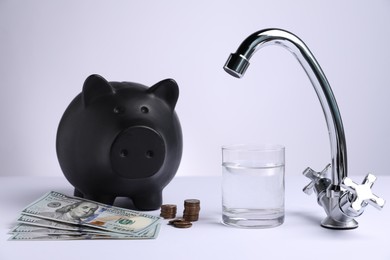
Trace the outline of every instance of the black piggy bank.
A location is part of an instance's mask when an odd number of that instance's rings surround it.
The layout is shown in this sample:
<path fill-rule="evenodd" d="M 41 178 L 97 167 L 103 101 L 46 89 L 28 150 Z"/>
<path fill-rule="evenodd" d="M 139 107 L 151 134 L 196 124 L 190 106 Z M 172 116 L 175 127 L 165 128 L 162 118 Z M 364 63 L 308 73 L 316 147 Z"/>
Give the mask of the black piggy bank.
<path fill-rule="evenodd" d="M 66 178 L 75 188 L 74 195 L 107 204 L 113 204 L 116 197 L 127 197 L 131 199 L 135 208 L 139 210 L 153 210 L 159 208 L 162 203 L 162 192 L 165 186 L 173 179 L 179 166 L 182 154 L 182 135 L 181 128 L 177 115 L 174 110 L 179 94 L 178 86 L 174 80 L 170 79 L 163 80 L 149 88 L 141 84 L 128 82 L 109 82 L 99 75 L 91 75 L 85 81 L 82 91 L 70 104 L 64 113 L 58 127 L 56 143 L 57 156 L 62 170 Z"/>

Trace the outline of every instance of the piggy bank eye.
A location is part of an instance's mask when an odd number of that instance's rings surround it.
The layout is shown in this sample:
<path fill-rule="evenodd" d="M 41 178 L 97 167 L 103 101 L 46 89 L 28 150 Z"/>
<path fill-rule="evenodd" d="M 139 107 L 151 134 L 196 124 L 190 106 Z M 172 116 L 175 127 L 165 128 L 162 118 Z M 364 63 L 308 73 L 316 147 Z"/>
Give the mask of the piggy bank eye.
<path fill-rule="evenodd" d="M 125 109 L 124 107 L 120 106 L 116 106 L 115 108 L 114 106 L 113 112 L 116 114 L 120 114 L 124 113 Z"/>

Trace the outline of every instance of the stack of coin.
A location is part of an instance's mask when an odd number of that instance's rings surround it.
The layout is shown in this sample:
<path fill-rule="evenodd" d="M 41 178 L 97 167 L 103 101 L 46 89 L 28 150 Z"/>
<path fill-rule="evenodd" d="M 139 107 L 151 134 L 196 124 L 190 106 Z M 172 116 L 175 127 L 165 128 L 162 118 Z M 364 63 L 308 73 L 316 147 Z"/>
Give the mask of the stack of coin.
<path fill-rule="evenodd" d="M 197 199 L 186 199 L 184 202 L 184 207 L 183 218 L 187 221 L 189 221 L 194 222 L 192 221 L 197 221 L 199 217 L 200 205 L 200 201 Z"/>
<path fill-rule="evenodd" d="M 180 218 L 172 220 L 167 224 L 172 225 L 177 228 L 189 228 L 193 225 L 192 224 L 190 221 L 186 221 L 186 220 L 182 218 Z"/>
<path fill-rule="evenodd" d="M 172 204 L 165 204 L 161 206 L 161 211 L 160 216 L 164 218 L 165 219 L 171 219 L 176 217 L 177 207 L 176 205 Z"/>

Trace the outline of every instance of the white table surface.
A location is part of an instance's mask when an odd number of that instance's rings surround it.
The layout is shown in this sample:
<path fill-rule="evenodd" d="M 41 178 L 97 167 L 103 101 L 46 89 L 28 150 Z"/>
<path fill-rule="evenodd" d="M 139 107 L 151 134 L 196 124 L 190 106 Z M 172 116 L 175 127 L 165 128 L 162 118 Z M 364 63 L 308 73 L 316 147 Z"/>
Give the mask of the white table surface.
<path fill-rule="evenodd" d="M 195 198 L 202 200 L 199 220 L 190 229 L 179 229 L 166 225 L 167 221 L 163 220 L 158 238 L 154 240 L 95 240 L 73 241 L 7 241 L 9 237 L 7 233 L 15 224 L 16 219 L 23 208 L 47 192 L 52 190 L 71 195 L 74 190 L 64 177 L 0 177 L 0 260 L 17 259 L 68 259 L 136 259 L 226 259 L 299 259 L 339 259 L 347 257 L 351 259 L 390 259 L 390 204 L 385 206 L 383 210 L 379 211 L 372 207 L 368 207 L 362 216 L 357 219 L 360 225 L 358 229 L 343 231 L 331 230 L 320 227 L 320 221 L 326 216 L 322 208 L 318 206 L 314 195 L 308 196 L 302 192 L 302 188 L 307 182 L 303 176 L 286 176 L 286 215 L 284 224 L 276 228 L 264 229 L 243 229 L 228 227 L 221 224 L 221 202 L 220 177 L 175 177 L 164 191 L 164 203 L 178 204 L 178 215 L 182 215 L 184 199 Z M 373 187 L 374 193 L 390 201 L 390 177 L 379 176 Z M 352 176 L 355 182 L 361 182 L 363 177 Z M 159 211 L 151 211 L 150 214 L 159 215 Z"/>

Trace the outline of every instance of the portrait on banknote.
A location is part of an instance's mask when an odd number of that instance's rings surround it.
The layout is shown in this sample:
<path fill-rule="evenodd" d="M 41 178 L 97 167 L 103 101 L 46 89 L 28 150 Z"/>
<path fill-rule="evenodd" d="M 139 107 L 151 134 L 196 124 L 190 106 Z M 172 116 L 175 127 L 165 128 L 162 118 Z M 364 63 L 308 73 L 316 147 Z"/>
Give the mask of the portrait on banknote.
<path fill-rule="evenodd" d="M 42 212 L 41 215 L 43 216 L 52 218 L 57 220 L 74 221 L 82 221 L 82 219 L 87 218 L 93 215 L 98 208 L 98 205 L 95 203 L 87 201 L 81 201 L 68 205 L 67 205 L 49 212 Z"/>

